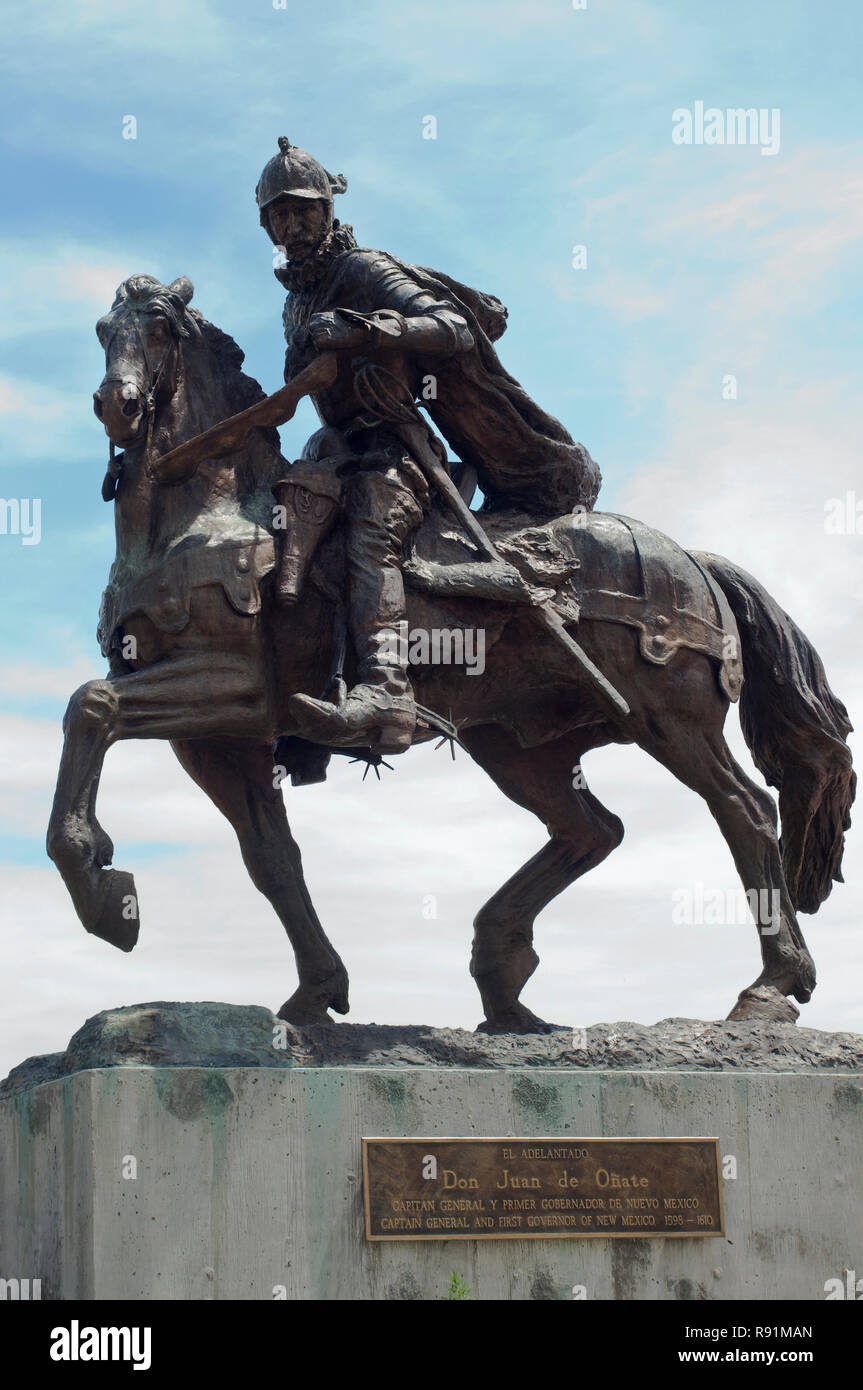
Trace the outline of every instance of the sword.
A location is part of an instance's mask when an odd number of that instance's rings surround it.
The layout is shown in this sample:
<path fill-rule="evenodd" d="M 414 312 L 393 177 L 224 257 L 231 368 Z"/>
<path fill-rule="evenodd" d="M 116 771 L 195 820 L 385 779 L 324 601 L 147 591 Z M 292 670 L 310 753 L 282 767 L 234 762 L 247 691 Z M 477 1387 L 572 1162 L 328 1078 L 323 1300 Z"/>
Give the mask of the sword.
<path fill-rule="evenodd" d="M 240 449 L 252 428 L 278 426 L 292 419 L 300 400 L 307 395 L 316 394 L 331 386 L 337 374 L 338 360 L 334 353 L 324 353 L 274 394 L 203 432 L 150 462 L 150 471 L 159 483 L 178 484 L 191 480 L 203 460 L 216 459 Z"/>

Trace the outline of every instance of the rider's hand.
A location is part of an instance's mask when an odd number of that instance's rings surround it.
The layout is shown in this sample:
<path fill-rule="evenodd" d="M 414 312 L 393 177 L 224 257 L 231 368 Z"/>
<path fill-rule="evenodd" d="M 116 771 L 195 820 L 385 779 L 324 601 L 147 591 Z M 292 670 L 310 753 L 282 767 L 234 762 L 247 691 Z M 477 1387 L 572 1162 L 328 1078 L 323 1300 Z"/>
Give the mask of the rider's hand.
<path fill-rule="evenodd" d="M 532 606 L 539 606 L 549 601 L 555 597 L 555 589 L 529 583 L 511 563 L 505 561 L 498 567 L 501 576 L 513 591 Z"/>
<path fill-rule="evenodd" d="M 308 323 L 308 334 L 316 350 L 322 352 L 343 349 L 353 349 L 361 347 L 366 341 L 368 336 L 359 325 L 340 322 L 333 311 L 313 314 Z"/>

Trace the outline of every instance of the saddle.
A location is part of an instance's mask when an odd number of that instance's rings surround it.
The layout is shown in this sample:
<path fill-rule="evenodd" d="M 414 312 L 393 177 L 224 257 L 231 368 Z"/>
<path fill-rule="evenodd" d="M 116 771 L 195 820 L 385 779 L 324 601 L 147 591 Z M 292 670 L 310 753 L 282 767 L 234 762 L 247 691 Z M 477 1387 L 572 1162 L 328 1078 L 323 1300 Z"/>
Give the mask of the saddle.
<path fill-rule="evenodd" d="M 698 559 L 662 533 L 632 518 L 582 509 L 537 525 L 529 515 L 515 512 L 483 513 L 482 522 L 498 551 L 525 583 L 520 585 L 483 560 L 457 520 L 436 500 L 413 538 L 404 562 L 405 586 L 443 600 L 461 599 L 486 600 L 505 605 L 525 604 L 525 585 L 537 596 L 549 598 L 565 624 L 593 621 L 620 623 L 638 630 L 640 655 L 651 665 L 668 665 L 682 648 L 701 652 L 717 663 L 719 684 L 730 702 L 739 699 L 743 678 L 741 647 L 736 622 L 724 593 Z M 295 598 L 322 538 L 328 534 L 338 514 L 338 486 L 333 472 L 300 462 L 282 487 L 293 492 L 286 510 L 294 520 L 288 522 L 280 582 Z M 462 466 L 453 476 L 464 500 L 470 502 L 476 490 L 476 472 Z M 320 584 L 320 565 L 314 565 L 314 577 Z M 501 611 L 501 629 L 508 615 Z"/>
<path fill-rule="evenodd" d="M 640 654 L 647 663 L 663 666 L 671 662 L 681 648 L 699 651 L 717 662 L 719 684 L 732 703 L 739 698 L 743 679 L 741 648 L 736 622 L 724 593 L 697 557 L 660 532 L 632 518 L 587 510 L 568 514 L 537 526 L 529 517 L 503 513 L 483 515 L 483 523 L 498 549 L 530 585 L 541 585 L 553 590 L 552 603 L 566 623 L 593 621 L 620 623 L 638 630 Z M 447 522 L 433 512 L 417 533 L 412 555 L 405 565 L 406 581 L 437 596 L 504 598 L 471 583 L 476 553 L 470 541 L 456 524 Z"/>
<path fill-rule="evenodd" d="M 681 648 L 700 651 L 717 662 L 720 687 L 732 703 L 740 697 L 743 679 L 741 646 L 737 625 L 725 594 L 694 553 L 688 552 L 666 535 L 634 519 L 609 513 L 589 512 L 573 527 L 571 518 L 556 519 L 551 525 L 556 538 L 582 560 L 574 583 L 583 620 L 618 622 L 638 630 L 640 653 L 646 662 L 662 666 L 671 662 Z"/>

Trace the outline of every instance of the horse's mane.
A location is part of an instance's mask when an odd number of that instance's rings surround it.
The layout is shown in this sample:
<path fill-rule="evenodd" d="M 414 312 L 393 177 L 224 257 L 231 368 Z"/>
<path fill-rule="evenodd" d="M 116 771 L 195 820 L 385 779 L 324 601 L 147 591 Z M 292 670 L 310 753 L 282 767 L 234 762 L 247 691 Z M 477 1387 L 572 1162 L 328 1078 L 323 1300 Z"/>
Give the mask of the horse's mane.
<path fill-rule="evenodd" d="M 205 346 L 224 370 L 223 378 L 230 398 L 239 410 L 259 401 L 265 394 L 257 381 L 242 371 L 245 354 L 232 337 L 202 316 L 199 311 L 186 308 L 185 317 L 198 330 Z"/>
<path fill-rule="evenodd" d="M 186 318 L 196 324 L 207 341 L 207 345 L 220 362 L 233 369 L 241 370 L 245 357 L 245 353 L 231 336 L 206 319 L 198 310 L 186 309 Z"/>

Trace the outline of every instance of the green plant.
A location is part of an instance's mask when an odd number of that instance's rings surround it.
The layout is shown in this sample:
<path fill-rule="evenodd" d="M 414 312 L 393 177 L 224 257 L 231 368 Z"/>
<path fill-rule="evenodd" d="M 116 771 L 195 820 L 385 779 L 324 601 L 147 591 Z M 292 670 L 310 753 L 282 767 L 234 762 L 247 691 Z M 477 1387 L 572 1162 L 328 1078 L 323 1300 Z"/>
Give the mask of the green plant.
<path fill-rule="evenodd" d="M 467 1300 L 471 1301 L 474 1297 L 470 1289 L 457 1273 L 453 1271 L 450 1284 L 445 1295 L 443 1295 L 441 1301 L 454 1300 Z"/>

